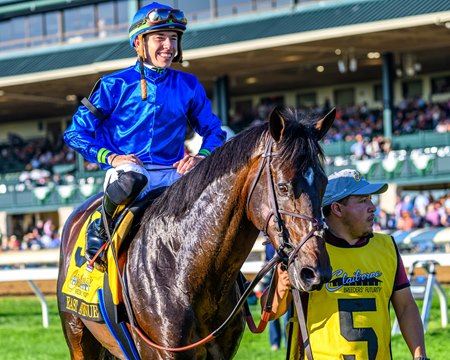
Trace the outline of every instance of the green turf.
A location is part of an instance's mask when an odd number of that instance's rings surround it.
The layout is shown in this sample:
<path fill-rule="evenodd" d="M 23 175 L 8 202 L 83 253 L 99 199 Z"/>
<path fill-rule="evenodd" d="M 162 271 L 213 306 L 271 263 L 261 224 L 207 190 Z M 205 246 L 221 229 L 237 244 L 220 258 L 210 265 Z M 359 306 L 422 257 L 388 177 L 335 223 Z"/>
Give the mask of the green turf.
<path fill-rule="evenodd" d="M 42 327 L 41 307 L 36 297 L 21 297 L 15 298 L 1 297 L 0 302 L 0 360 L 53 360 L 68 359 L 69 355 L 62 332 L 57 309 L 55 296 L 48 299 L 50 315 L 50 327 L 46 329 Z M 429 357 L 433 359 L 447 359 L 450 352 L 450 326 L 444 329 L 441 328 L 439 303 L 438 296 L 434 295 L 432 309 L 426 337 L 426 341 Z M 285 358 L 284 348 L 274 352 L 270 348 L 267 329 L 263 334 L 255 335 L 246 330 L 239 349 L 235 359 L 240 360 L 250 360 L 269 359 L 280 360 Z M 392 341 L 394 360 L 411 360 L 409 352 L 401 336 L 397 334 Z M 253 306 L 252 310 L 256 316 L 255 322 L 259 311 L 258 306 Z M 450 302 L 450 287 L 446 287 L 446 291 Z"/>

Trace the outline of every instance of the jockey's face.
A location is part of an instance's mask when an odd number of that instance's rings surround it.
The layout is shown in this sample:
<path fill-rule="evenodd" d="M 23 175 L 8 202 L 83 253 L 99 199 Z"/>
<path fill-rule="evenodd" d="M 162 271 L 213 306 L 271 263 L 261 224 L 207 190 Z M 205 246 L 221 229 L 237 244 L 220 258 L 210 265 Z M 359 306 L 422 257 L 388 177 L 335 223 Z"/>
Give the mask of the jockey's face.
<path fill-rule="evenodd" d="M 166 68 L 171 66 L 173 59 L 176 55 L 178 50 L 177 48 L 178 42 L 178 34 L 173 31 L 161 31 L 159 32 L 151 33 L 144 36 L 144 49 L 146 56 L 146 62 L 154 66 L 161 68 Z M 137 39 L 137 43 L 139 42 Z"/>

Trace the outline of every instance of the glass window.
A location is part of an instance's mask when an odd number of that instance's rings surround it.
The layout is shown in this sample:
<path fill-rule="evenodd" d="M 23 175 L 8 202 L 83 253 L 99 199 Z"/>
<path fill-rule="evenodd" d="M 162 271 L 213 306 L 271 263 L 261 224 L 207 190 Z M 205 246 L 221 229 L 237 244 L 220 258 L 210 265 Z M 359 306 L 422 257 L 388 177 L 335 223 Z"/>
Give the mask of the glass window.
<path fill-rule="evenodd" d="M 383 102 L 383 92 L 382 85 L 380 84 L 375 84 L 374 87 L 374 100 L 378 102 Z"/>
<path fill-rule="evenodd" d="M 188 26 L 190 22 L 194 22 L 198 21 L 211 19 L 210 0 L 200 0 L 196 1 L 186 0 L 178 0 L 174 6 L 184 11 L 185 14 L 188 20 Z"/>
<path fill-rule="evenodd" d="M 62 31 L 60 19 L 60 14 L 57 12 L 50 12 L 44 14 L 44 27 L 45 43 L 53 43 L 60 42 Z"/>
<path fill-rule="evenodd" d="M 278 4 L 280 1 L 272 0 L 254 0 L 255 5 L 254 6 L 255 8 L 253 9 L 259 11 L 264 10 L 269 10 L 275 8 L 277 8 Z"/>
<path fill-rule="evenodd" d="M 13 42 L 13 48 L 20 48 L 25 46 L 25 26 L 26 22 L 24 17 L 19 17 L 17 18 L 11 19 L 10 24 L 11 31 L 10 34 L 10 38 Z"/>
<path fill-rule="evenodd" d="M 184 12 L 188 20 L 188 24 L 191 22 L 195 22 L 201 20 L 209 20 L 211 17 L 210 0 L 198 0 L 194 1 L 190 0 L 168 0 L 163 3 L 169 6 L 180 9 Z M 154 0 L 146 0 L 142 2 L 142 6 L 150 4 Z"/>
<path fill-rule="evenodd" d="M 64 31 L 64 39 L 69 42 L 77 42 L 87 38 L 91 38 L 96 36 L 96 31 L 94 11 L 94 6 L 92 5 L 90 6 L 85 6 L 71 9 L 67 9 L 63 11 Z"/>
<path fill-rule="evenodd" d="M 6 50 L 11 48 L 11 46 L 9 43 L 11 39 L 11 30 L 10 21 L 3 21 L 1 22 L 0 23 L 0 49 L 2 50 Z"/>
<path fill-rule="evenodd" d="M 438 77 L 435 77 L 431 79 L 432 94 L 438 94 L 449 93 L 450 91 L 450 76 L 442 76 Z"/>
<path fill-rule="evenodd" d="M 242 14 L 250 13 L 253 9 L 253 2 L 248 0 L 217 0 L 217 16 L 219 17 L 235 15 Z"/>
<path fill-rule="evenodd" d="M 402 83 L 402 87 L 403 97 L 407 98 L 411 98 L 418 97 L 422 96 L 422 81 L 420 80 L 413 80 L 411 81 L 406 81 Z"/>
<path fill-rule="evenodd" d="M 354 90 L 353 88 L 350 88 L 346 89 L 339 89 L 334 91 L 334 102 L 337 106 L 341 107 L 345 107 L 352 106 L 355 104 L 355 97 Z"/>
<path fill-rule="evenodd" d="M 97 24 L 98 30 L 98 37 L 103 38 L 107 36 L 113 32 L 116 24 L 116 15 L 113 3 L 110 2 L 98 4 L 98 20 Z"/>
<path fill-rule="evenodd" d="M 122 32 L 123 33 L 124 31 L 128 32 L 129 24 L 131 20 L 129 14 L 128 2 L 124 1 L 117 1 L 119 2 L 114 2 L 116 7 L 116 13 L 118 28 L 118 32 Z"/>
<path fill-rule="evenodd" d="M 297 106 L 298 108 L 309 109 L 313 108 L 317 106 L 317 98 L 316 93 L 312 93 L 298 94 L 297 97 Z"/>
<path fill-rule="evenodd" d="M 43 16 L 42 14 L 36 14 L 38 15 L 33 15 L 28 17 L 28 20 L 27 35 L 29 38 L 29 42 L 30 46 L 37 46 L 43 44 L 44 31 L 43 24 L 44 23 Z"/>

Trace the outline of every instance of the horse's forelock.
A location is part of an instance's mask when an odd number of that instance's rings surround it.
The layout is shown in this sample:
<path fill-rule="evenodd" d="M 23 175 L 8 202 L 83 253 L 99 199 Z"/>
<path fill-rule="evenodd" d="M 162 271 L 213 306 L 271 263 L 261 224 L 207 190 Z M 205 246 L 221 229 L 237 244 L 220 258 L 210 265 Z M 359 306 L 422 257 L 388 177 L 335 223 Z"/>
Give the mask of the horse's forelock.
<path fill-rule="evenodd" d="M 317 120 L 310 117 L 299 118 L 298 114 L 295 109 L 287 108 L 282 111 L 282 115 L 286 121 L 285 122 L 285 129 L 283 139 L 278 145 L 278 150 L 280 154 L 280 158 L 282 162 L 293 164 L 302 171 L 309 167 L 316 162 L 317 158 L 322 161 L 324 157 L 323 151 L 317 140 L 317 132 L 315 128 Z"/>

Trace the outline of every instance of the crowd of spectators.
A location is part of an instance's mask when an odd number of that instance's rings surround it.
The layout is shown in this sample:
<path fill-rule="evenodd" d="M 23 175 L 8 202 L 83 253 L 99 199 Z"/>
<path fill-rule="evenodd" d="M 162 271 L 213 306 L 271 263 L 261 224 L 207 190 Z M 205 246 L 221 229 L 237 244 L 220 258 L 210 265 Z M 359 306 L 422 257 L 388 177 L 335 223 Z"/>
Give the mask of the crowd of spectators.
<path fill-rule="evenodd" d="M 393 133 L 395 136 L 414 133 L 419 131 L 430 130 L 441 133 L 450 131 L 450 100 L 442 103 L 426 103 L 420 96 L 413 99 L 403 99 L 394 110 Z M 371 109 L 365 104 L 350 106 L 345 108 L 337 106 L 336 118 L 331 128 L 328 132 L 324 140 L 325 143 L 331 143 L 339 141 L 353 141 L 360 137 L 369 141 L 376 138 L 378 142 L 383 142 L 382 138 L 383 134 L 383 109 Z M 276 104 L 260 104 L 251 115 L 245 117 L 240 114 L 236 114 L 234 118 L 230 121 L 230 125 L 235 131 L 239 131 L 246 127 L 266 120 L 269 113 Z M 298 108 L 297 111 L 300 115 L 319 114 L 325 114 L 332 108 L 327 100 L 324 105 L 310 108 Z"/>
<path fill-rule="evenodd" d="M 356 159 L 369 158 L 381 153 L 387 154 L 391 149 L 391 142 L 383 137 L 383 112 L 379 109 L 371 109 L 365 104 L 343 108 L 337 107 L 336 119 L 324 140 L 325 144 L 333 143 L 341 140 L 350 141 L 355 141 L 352 151 Z M 0 145 L 0 173 L 25 171 L 31 174 L 33 170 L 46 171 L 46 176 L 35 175 L 40 181 L 52 175 L 55 165 L 75 164 L 76 158 L 74 151 L 65 145 L 61 135 L 53 141 L 43 138 L 26 141 L 16 134 L 9 134 L 7 143 Z M 393 135 L 408 134 L 423 130 L 432 130 L 436 132 L 450 132 L 450 100 L 445 103 L 427 103 L 420 97 L 413 99 L 403 99 L 395 109 L 393 128 Z M 251 125 L 265 121 L 274 104 L 260 104 L 250 118 L 243 118 L 238 114 L 230 120 L 230 128 L 237 132 Z M 300 108 L 296 110 L 301 114 L 322 114 L 328 112 L 331 107 L 327 100 L 323 105 L 308 109 Z M 85 162 L 86 171 L 98 170 L 97 165 Z"/>
<path fill-rule="evenodd" d="M 435 199 L 431 193 L 425 194 L 422 190 L 416 194 L 409 193 L 402 196 L 397 196 L 394 212 L 391 215 L 380 209 L 377 215 L 377 219 L 376 229 L 381 230 L 389 229 L 396 230 L 403 230 L 405 231 L 414 229 L 429 228 L 446 227 L 450 226 L 450 193 L 436 198 Z"/>
<path fill-rule="evenodd" d="M 35 250 L 46 249 L 59 248 L 60 244 L 60 237 L 57 229 L 51 219 L 44 220 L 37 220 L 35 224 L 31 226 L 24 232 L 21 227 L 15 231 L 15 233 L 9 236 L 1 236 L 1 251 Z"/>

